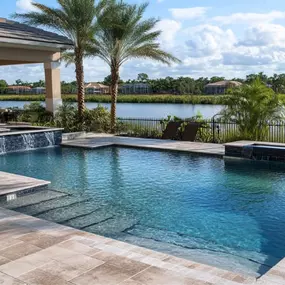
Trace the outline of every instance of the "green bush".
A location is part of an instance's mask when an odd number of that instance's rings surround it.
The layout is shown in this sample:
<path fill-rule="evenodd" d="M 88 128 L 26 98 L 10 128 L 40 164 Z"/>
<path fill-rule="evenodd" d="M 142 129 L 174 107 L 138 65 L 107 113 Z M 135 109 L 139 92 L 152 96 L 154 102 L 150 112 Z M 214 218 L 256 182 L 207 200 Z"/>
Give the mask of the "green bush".
<path fill-rule="evenodd" d="M 64 102 L 58 109 L 54 119 L 55 126 L 57 127 L 64 128 L 64 132 L 74 132 L 78 131 L 95 132 L 109 132 L 110 128 L 110 114 L 107 108 L 100 106 L 94 109 L 90 110 L 86 109 L 83 115 L 83 118 L 80 122 L 77 109 L 75 105 L 69 102 Z"/>
<path fill-rule="evenodd" d="M 23 111 L 21 111 L 19 117 L 18 116 L 18 121 L 28 122 L 33 123 L 42 123 L 51 122 L 52 120 L 52 114 L 44 109 L 46 108 L 42 106 L 40 102 L 34 102 L 30 104 L 25 104 L 24 107 Z"/>
<path fill-rule="evenodd" d="M 109 132 L 110 130 L 110 113 L 107 108 L 104 107 L 99 105 L 97 108 L 90 110 L 85 110 L 84 115 L 84 120 L 83 118 L 84 124 L 83 129 L 88 132 Z"/>

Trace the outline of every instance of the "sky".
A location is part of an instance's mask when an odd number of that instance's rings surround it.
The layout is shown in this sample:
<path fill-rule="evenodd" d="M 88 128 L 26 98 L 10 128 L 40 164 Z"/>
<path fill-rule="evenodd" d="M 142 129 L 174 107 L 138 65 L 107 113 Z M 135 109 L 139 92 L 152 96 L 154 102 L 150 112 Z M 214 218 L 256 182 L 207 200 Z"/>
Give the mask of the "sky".
<path fill-rule="evenodd" d="M 169 76 L 175 77 L 186 76 L 197 78 L 201 77 L 222 76 L 229 78 L 240 77 L 242 78 L 251 73 L 264 72 L 269 75 L 276 73 L 285 73 L 285 0 L 164 0 L 149 0 L 149 5 L 145 17 L 154 17 L 161 19 L 156 28 L 162 31 L 159 41 L 163 49 L 172 53 L 182 61 L 180 64 L 175 64 L 169 67 L 156 62 L 145 60 L 133 60 L 126 63 L 121 70 L 121 79 L 136 79 L 138 73 L 147 73 L 150 78 L 159 78 Z M 6 79 L 10 84 L 19 78 L 25 81 L 36 81 L 44 78 L 43 65 L 23 65 L 0 67 L 0 78 Z M 85 63 L 85 82 L 102 81 L 110 72 L 108 66 L 98 59 L 87 59 Z M 0 0 L 1 4 L 0 17 L 9 18 L 15 12 L 24 12 L 32 10 L 31 0 Z M 75 81 L 74 66 L 65 67 L 64 62 L 62 66 L 61 79 L 67 81 Z M 37 2 L 56 7 L 57 0 L 38 0 Z M 140 3 L 145 1 L 137 0 L 125 0 L 131 3 Z"/>

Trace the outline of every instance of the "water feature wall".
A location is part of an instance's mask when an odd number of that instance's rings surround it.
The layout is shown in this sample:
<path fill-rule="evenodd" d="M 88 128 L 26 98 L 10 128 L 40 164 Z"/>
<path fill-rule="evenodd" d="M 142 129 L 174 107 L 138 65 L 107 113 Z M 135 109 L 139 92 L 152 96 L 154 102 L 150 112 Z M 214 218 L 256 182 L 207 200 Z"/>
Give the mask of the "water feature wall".
<path fill-rule="evenodd" d="M 9 134 L 0 135 L 0 154 L 3 154 L 11 152 L 30 150 L 38 148 L 49 147 L 55 146 L 60 144 L 62 140 L 62 131 L 57 129 L 49 129 L 41 131 L 34 131 L 28 132 L 26 131 L 22 133 L 21 132 L 17 132 Z"/>
<path fill-rule="evenodd" d="M 261 143 L 251 142 L 253 143 L 248 142 L 244 142 L 240 141 L 242 142 L 237 142 L 229 143 L 225 145 L 225 156 L 230 157 L 242 158 L 247 159 L 259 161 L 272 161 L 285 162 L 285 144 L 269 143 Z"/>

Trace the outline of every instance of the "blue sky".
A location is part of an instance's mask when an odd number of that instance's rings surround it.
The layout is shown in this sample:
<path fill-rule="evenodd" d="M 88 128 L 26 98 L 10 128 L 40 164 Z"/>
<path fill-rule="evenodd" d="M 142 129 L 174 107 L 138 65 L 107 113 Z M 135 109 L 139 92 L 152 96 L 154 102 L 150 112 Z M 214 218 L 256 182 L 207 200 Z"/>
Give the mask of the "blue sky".
<path fill-rule="evenodd" d="M 243 77 L 249 73 L 264 71 L 270 75 L 274 73 L 285 73 L 285 0 L 265 0 L 261 1 L 255 0 L 175 0 L 151 0 L 145 17 L 158 17 L 161 21 L 156 28 L 162 30 L 160 41 L 161 45 L 164 49 L 173 53 L 182 60 L 182 63 L 171 67 L 166 67 L 157 63 L 144 60 L 133 60 L 123 66 L 121 73 L 122 79 L 135 78 L 138 73 L 143 72 L 148 73 L 150 77 L 155 78 L 170 76 L 210 77 L 214 75 L 224 76 L 228 78 L 235 77 Z M 0 67 L 0 77 L 11 83 L 18 78 L 25 80 L 38 80 L 44 77 L 42 65 L 27 65 L 25 66 Z M 108 67 L 98 59 L 90 59 L 85 61 L 86 81 L 99 81 L 109 74 Z M 22 12 L 32 10 L 31 0 L 1 0 L 1 8 L 0 17 L 8 17 L 15 12 Z M 74 68 L 71 66 L 67 68 L 62 65 L 62 80 L 74 80 Z M 56 5 L 57 0 L 38 0 L 38 2 L 52 6 Z M 127 0 L 131 3 L 139 3 L 145 1 L 135 0 Z"/>

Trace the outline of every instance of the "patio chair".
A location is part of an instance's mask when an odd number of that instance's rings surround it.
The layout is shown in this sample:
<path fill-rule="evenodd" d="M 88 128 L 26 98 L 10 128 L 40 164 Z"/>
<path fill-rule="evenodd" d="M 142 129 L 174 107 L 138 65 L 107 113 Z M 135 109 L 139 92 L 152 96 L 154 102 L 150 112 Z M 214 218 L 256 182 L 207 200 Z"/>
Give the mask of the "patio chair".
<path fill-rule="evenodd" d="M 181 125 L 181 122 L 169 122 L 166 127 L 166 128 L 163 133 L 162 138 L 163 139 L 167 139 L 174 140 L 178 138 L 179 136 L 179 132 L 178 130 Z"/>
<path fill-rule="evenodd" d="M 195 122 L 189 122 L 185 127 L 184 131 L 181 136 L 181 140 L 184 141 L 195 141 L 198 130 L 199 130 L 200 124 Z"/>

